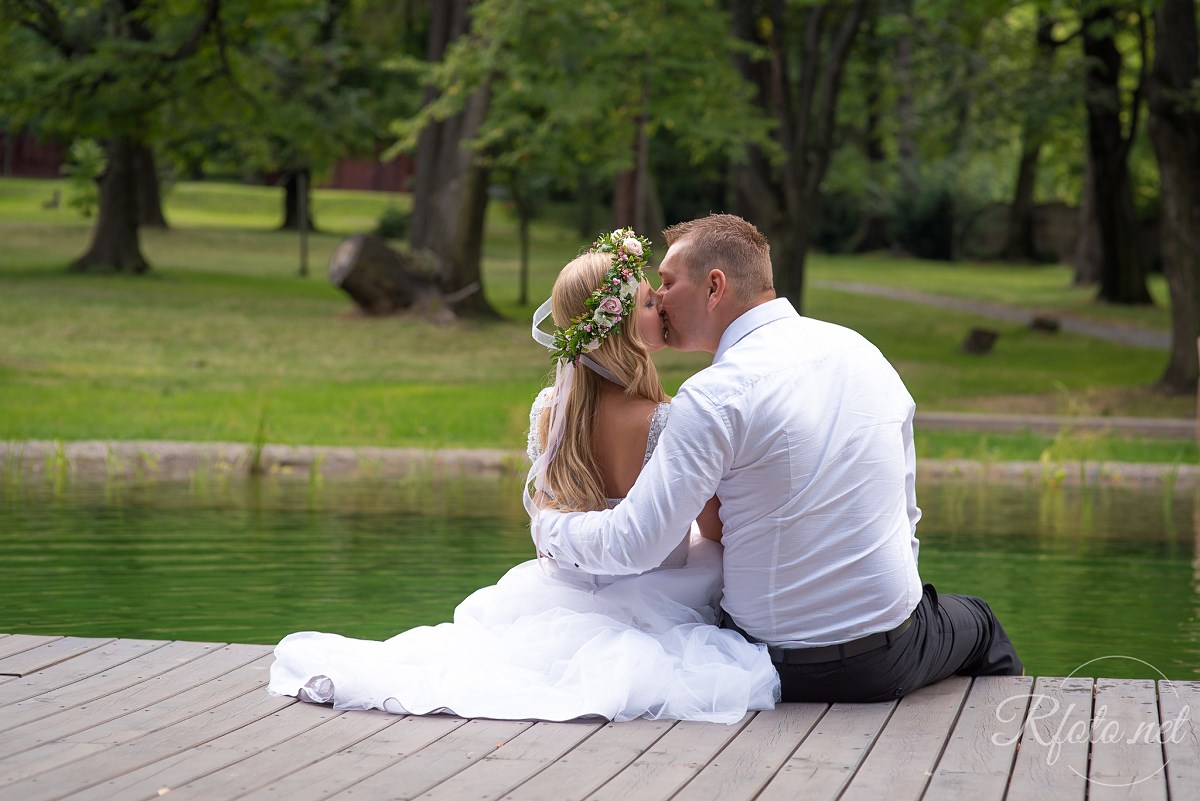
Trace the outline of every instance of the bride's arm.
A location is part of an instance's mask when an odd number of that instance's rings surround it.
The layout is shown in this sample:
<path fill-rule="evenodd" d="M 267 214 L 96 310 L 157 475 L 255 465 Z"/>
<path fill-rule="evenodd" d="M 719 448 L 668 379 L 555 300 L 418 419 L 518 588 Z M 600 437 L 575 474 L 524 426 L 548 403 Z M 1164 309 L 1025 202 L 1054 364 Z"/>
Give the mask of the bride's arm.
<path fill-rule="evenodd" d="M 722 535 L 722 524 L 719 515 L 720 501 L 714 496 L 707 503 L 697 518 L 697 522 L 702 538 L 720 542 Z"/>

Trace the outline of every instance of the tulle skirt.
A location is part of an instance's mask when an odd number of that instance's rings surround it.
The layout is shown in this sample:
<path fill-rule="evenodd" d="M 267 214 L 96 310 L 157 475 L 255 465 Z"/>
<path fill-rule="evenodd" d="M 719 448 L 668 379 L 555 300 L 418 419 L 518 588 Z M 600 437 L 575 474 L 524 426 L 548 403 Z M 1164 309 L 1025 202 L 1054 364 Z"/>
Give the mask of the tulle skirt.
<path fill-rule="evenodd" d="M 555 720 L 597 717 L 620 721 L 643 717 L 732 723 L 751 710 L 772 708 L 779 697 L 779 678 L 764 647 L 714 625 L 721 580 L 720 545 L 693 539 L 686 565 L 629 577 L 597 577 L 558 568 L 550 561 L 530 561 L 514 567 L 495 585 L 478 590 L 457 606 L 452 623 L 415 628 L 383 641 L 358 640 L 328 633 L 302 632 L 287 636 L 276 646 L 269 690 L 313 702 L 330 702 L 338 709 L 381 709 L 400 714 L 450 713 L 465 717 Z"/>

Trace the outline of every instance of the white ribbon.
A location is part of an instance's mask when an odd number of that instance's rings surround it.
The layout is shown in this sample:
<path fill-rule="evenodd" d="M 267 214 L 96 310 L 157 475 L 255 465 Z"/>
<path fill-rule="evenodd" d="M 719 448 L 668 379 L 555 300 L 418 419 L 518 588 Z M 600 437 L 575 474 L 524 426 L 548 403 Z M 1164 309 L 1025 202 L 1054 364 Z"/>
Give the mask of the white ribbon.
<path fill-rule="evenodd" d="M 537 518 L 540 508 L 530 486 L 546 491 L 546 472 L 560 446 L 565 425 L 564 406 L 573 385 L 576 367 L 571 363 L 560 360 L 556 362 L 554 390 L 548 406 L 542 412 L 551 415 L 547 439 L 542 452 L 532 465 L 527 475 L 523 491 L 523 504 L 531 520 L 531 531 L 538 556 L 543 556 L 537 522 Z M 540 325 L 552 315 L 552 299 L 548 299 L 534 312 L 532 326 L 532 338 L 538 343 L 551 350 L 555 347 L 554 337 L 541 329 Z M 625 385 L 611 372 L 584 354 L 579 360 L 588 368 L 619 386 Z"/>

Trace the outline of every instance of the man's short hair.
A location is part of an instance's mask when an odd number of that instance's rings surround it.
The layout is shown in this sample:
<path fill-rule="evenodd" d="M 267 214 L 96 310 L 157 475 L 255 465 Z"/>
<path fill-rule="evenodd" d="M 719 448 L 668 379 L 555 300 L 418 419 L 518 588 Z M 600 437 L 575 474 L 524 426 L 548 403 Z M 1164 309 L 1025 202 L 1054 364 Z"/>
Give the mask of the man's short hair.
<path fill-rule="evenodd" d="M 756 227 L 739 216 L 728 214 L 710 214 L 709 216 L 673 225 L 664 230 L 663 235 L 668 247 L 686 239 L 688 246 L 685 256 L 685 265 L 693 280 L 701 280 L 713 269 L 720 269 L 726 276 L 730 289 L 739 301 L 750 302 L 765 292 L 773 290 L 773 283 L 769 241 Z"/>

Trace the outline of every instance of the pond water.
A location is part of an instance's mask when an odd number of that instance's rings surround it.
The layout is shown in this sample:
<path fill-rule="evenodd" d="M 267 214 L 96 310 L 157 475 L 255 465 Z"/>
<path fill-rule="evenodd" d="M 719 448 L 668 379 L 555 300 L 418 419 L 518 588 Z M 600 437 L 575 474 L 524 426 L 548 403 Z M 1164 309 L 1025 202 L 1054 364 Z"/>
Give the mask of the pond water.
<path fill-rule="evenodd" d="M 532 555 L 525 515 L 519 503 L 518 479 L 441 481 L 426 476 L 420 480 L 309 484 L 268 478 L 247 482 L 59 484 L 0 484 L 0 632 L 271 643 L 294 630 L 315 629 L 379 639 L 409 627 L 449 620 L 456 602 Z M 989 601 L 1008 630 L 1031 674 L 1160 678 L 1200 679 L 1200 524 L 1192 495 L 1161 490 L 1028 488 L 953 482 L 919 486 L 922 578 L 945 592 L 976 594 Z"/>

